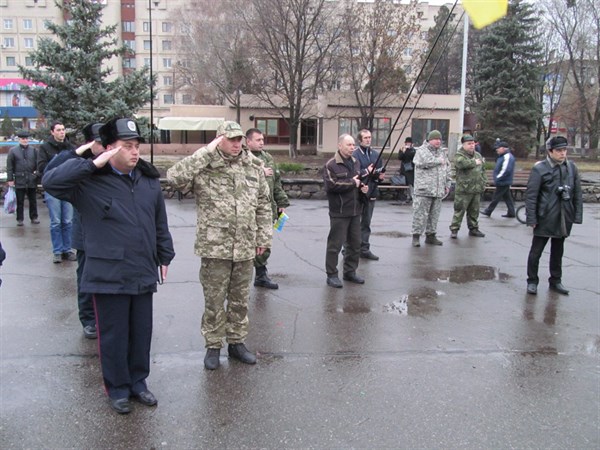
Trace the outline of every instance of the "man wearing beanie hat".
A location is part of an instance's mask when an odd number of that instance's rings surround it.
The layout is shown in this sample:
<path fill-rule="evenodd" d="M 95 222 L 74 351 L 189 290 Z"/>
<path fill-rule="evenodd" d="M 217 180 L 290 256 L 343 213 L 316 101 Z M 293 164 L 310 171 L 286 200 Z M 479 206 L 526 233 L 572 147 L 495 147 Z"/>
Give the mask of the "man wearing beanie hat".
<path fill-rule="evenodd" d="M 515 159 L 510 150 L 508 143 L 501 140 L 497 140 L 494 146 L 499 156 L 496 160 L 496 164 L 493 173 L 493 178 L 495 186 L 495 190 L 492 200 L 486 209 L 480 212 L 489 218 L 499 202 L 503 199 L 507 206 L 507 213 L 501 217 L 512 218 L 516 217 L 514 204 L 510 190 L 513 180 L 515 165 Z"/>
<path fill-rule="evenodd" d="M 45 189 L 58 198 L 72 203 L 80 214 L 84 232 L 85 264 L 81 281 L 81 291 L 93 294 L 97 325 L 101 368 L 110 407 L 121 415 L 131 412 L 130 397 L 147 406 L 156 406 L 157 400 L 145 384 L 150 370 L 150 352 L 152 333 L 152 299 L 158 283 L 166 279 L 168 266 L 175 255 L 171 235 L 168 228 L 167 214 L 159 179 L 160 175 L 154 166 L 140 159 L 139 144 L 142 139 L 135 121 L 126 118 L 112 119 L 100 128 L 99 132 L 105 151 L 94 159 L 74 158 L 45 173 L 42 181 Z"/>
<path fill-rule="evenodd" d="M 77 266 L 76 272 L 77 278 L 77 286 L 78 308 L 80 323 L 82 324 L 84 337 L 88 339 L 97 339 L 97 334 L 96 323 L 93 302 L 93 297 L 91 293 L 86 293 L 81 291 L 81 278 L 83 273 L 85 261 L 85 254 L 83 242 L 83 232 L 79 212 L 73 207 L 72 230 L 72 236 L 71 247 L 76 250 Z M 82 132 L 86 143 L 75 149 L 70 149 L 64 150 L 51 159 L 45 170 L 48 171 L 70 159 L 82 157 L 83 158 L 93 158 L 104 151 L 99 134 L 99 129 L 104 125 L 101 123 L 90 123 L 83 128 Z"/>
<path fill-rule="evenodd" d="M 533 227 L 533 238 L 527 262 L 527 293 L 536 294 L 539 281 L 538 275 L 539 261 L 547 242 L 551 240 L 549 268 L 550 272 L 549 288 L 554 291 L 567 296 L 570 292 L 562 285 L 562 260 L 565 238 L 569 236 L 573 223 L 581 224 L 583 213 L 582 195 L 580 177 L 576 165 L 567 160 L 567 140 L 562 136 L 556 136 L 550 141 L 546 159 L 535 164 L 530 174 L 527 186 L 526 201 L 527 225 Z"/>
<path fill-rule="evenodd" d="M 29 211 L 29 218 L 32 224 L 39 224 L 36 198 L 38 178 L 36 163 L 37 157 L 37 150 L 33 146 L 29 145 L 29 132 L 22 130 L 17 133 L 19 141 L 19 145 L 10 148 L 7 157 L 7 184 L 14 187 L 17 201 L 16 216 L 17 226 L 23 226 L 24 220 L 24 207 L 25 195 L 28 199 Z"/>
<path fill-rule="evenodd" d="M 465 211 L 467 215 L 467 223 L 470 236 L 481 237 L 486 236 L 479 230 L 478 222 L 480 199 L 481 193 L 483 193 L 487 182 L 483 158 L 479 153 L 475 151 L 475 143 L 474 138 L 467 134 L 462 136 L 461 141 L 462 145 L 458 150 L 454 158 L 455 178 L 454 213 L 450 227 L 451 234 L 451 238 L 456 239 Z"/>
<path fill-rule="evenodd" d="M 432 130 L 427 137 L 427 142 L 417 149 L 413 162 L 415 167 L 415 181 L 413 207 L 412 233 L 413 239 L 411 244 L 415 247 L 420 247 L 420 236 L 425 232 L 426 236 L 425 243 L 435 245 L 442 245 L 441 241 L 436 238 L 436 233 L 443 197 L 448 194 L 450 187 L 450 167 L 445 150 L 441 147 L 442 141 L 442 134 L 437 130 Z"/>
<path fill-rule="evenodd" d="M 226 121 L 217 129 L 217 138 L 191 155 L 178 162 L 167 171 L 167 177 L 174 187 L 191 189 L 195 195 L 197 211 L 197 223 L 195 253 L 201 257 L 200 279 L 203 289 L 205 306 L 201 327 L 207 349 L 204 360 L 205 370 L 216 370 L 220 364 L 220 350 L 225 339 L 228 344 L 228 356 L 246 364 L 256 364 L 256 356 L 247 349 L 244 343 L 248 333 L 248 303 L 255 256 L 262 255 L 270 248 L 273 229 L 273 214 L 268 184 L 265 175 L 262 161 L 242 147 L 243 130 L 237 122 Z"/>

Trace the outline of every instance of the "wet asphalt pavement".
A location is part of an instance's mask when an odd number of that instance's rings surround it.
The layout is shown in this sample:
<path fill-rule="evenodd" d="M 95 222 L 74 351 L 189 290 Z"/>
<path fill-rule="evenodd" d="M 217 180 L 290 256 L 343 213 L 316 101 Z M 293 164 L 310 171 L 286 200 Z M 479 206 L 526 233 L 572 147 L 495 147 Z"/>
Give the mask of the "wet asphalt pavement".
<path fill-rule="evenodd" d="M 195 208 L 192 200 L 166 202 L 177 255 L 170 268 L 168 280 L 155 296 L 152 365 L 148 384 L 159 400 L 158 408 L 148 408 L 136 403 L 130 415 L 119 416 L 108 407 L 102 388 L 96 341 L 84 340 L 77 314 L 75 291 L 75 263 L 52 264 L 47 211 L 40 200 L 41 225 L 16 228 L 14 217 L 1 214 L 0 238 L 9 256 L 1 270 L 0 307 L 1 336 L 0 449 L 51 449 L 326 448 L 600 448 L 600 205 L 585 204 L 584 225 L 575 225 L 565 247 L 563 283 L 572 291 L 568 298 L 549 291 L 542 281 L 537 297 L 525 294 L 525 267 L 532 231 L 514 220 L 499 217 L 505 212 L 500 204 L 491 219 L 480 219 L 485 238 L 469 238 L 464 224 L 456 241 L 448 238 L 452 204 L 445 202 L 438 230 L 444 247 L 410 247 L 411 208 L 394 202 L 378 202 L 373 219 L 372 249 L 381 261 L 361 261 L 358 273 L 366 278 L 365 286 L 347 283 L 339 290 L 325 285 L 324 261 L 328 221 L 326 201 L 293 201 L 284 231 L 275 234 L 269 269 L 271 278 L 281 285 L 278 291 L 251 288 L 249 348 L 258 352 L 258 365 L 249 367 L 228 359 L 223 350 L 220 369 L 211 373 L 203 369 L 204 348 L 199 326 L 204 302 L 198 279 L 200 260 L 193 253 Z M 541 261 L 540 279 L 547 279 L 548 252 Z"/>

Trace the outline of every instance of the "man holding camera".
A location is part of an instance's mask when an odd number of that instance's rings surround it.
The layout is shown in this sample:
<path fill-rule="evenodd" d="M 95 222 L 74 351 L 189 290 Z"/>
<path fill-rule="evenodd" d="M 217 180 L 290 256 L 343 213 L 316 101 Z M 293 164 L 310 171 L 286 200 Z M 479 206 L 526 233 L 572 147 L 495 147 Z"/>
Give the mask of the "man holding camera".
<path fill-rule="evenodd" d="M 551 240 L 550 261 L 549 266 L 550 272 L 549 289 L 567 296 L 570 292 L 562 285 L 562 260 L 565 238 L 569 235 L 573 223 L 582 224 L 582 195 L 578 170 L 575 164 L 567 160 L 567 140 L 562 136 L 556 136 L 550 140 L 546 159 L 537 163 L 533 168 L 529 177 L 526 194 L 527 225 L 533 227 L 533 239 L 528 258 L 527 271 L 527 293 L 537 295 L 539 259 L 549 239 Z"/>
<path fill-rule="evenodd" d="M 371 148 L 371 144 L 372 136 L 370 130 L 364 129 L 358 132 L 357 138 L 359 145 L 354 151 L 352 156 L 360 163 L 360 178 L 367 183 L 368 190 L 366 195 L 361 216 L 361 240 L 360 257 L 365 259 L 374 260 L 379 260 L 379 257 L 371 252 L 369 242 L 371 231 L 370 227 L 378 192 L 377 184 L 384 179 L 384 174 L 382 170 L 383 161 L 378 158 L 378 152 Z M 377 167 L 374 166 L 377 161 Z M 376 172 L 371 174 L 374 170 Z"/>

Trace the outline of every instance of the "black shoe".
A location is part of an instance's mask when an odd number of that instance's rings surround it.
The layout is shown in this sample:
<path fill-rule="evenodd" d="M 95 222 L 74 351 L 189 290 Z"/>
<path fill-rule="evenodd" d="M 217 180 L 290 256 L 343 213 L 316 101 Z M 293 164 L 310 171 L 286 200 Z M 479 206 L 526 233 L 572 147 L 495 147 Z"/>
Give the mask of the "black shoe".
<path fill-rule="evenodd" d="M 501 217 L 508 218 L 514 218 L 517 216 L 513 214 L 512 215 L 510 214 L 504 214 L 506 215 L 502 215 Z"/>
<path fill-rule="evenodd" d="M 352 282 L 358 284 L 363 284 L 366 282 L 363 278 L 359 276 L 354 273 L 345 273 L 342 278 L 346 281 Z"/>
<path fill-rule="evenodd" d="M 130 408 L 130 403 L 128 398 L 123 398 L 115 399 L 109 398 L 108 400 L 110 407 L 118 413 L 121 414 L 126 414 L 130 413 L 131 409 Z"/>
<path fill-rule="evenodd" d="M 216 348 L 208 348 L 205 356 L 204 361 L 205 369 L 210 370 L 214 370 L 218 368 L 220 363 L 219 359 L 220 353 L 220 349 Z"/>
<path fill-rule="evenodd" d="M 228 344 L 228 353 L 230 357 L 238 360 L 243 363 L 248 364 L 256 364 L 256 356 L 250 352 L 248 350 L 243 343 L 239 343 L 235 344 Z"/>
<path fill-rule="evenodd" d="M 550 284 L 549 287 L 550 290 L 557 292 L 564 295 L 569 295 L 569 290 L 566 289 L 562 284 L 563 283 L 557 283 L 555 284 Z"/>
<path fill-rule="evenodd" d="M 485 237 L 485 234 L 480 231 L 480 230 L 476 228 L 469 230 L 469 234 L 470 236 L 479 237 Z"/>
<path fill-rule="evenodd" d="M 62 254 L 62 258 L 63 260 L 72 261 L 77 261 L 77 257 L 75 251 L 71 250 Z"/>
<path fill-rule="evenodd" d="M 366 251 L 368 252 L 361 253 L 360 256 L 362 258 L 377 261 L 375 260 L 379 260 L 379 257 L 375 255 L 370 251 Z"/>
<path fill-rule="evenodd" d="M 457 239 L 458 230 L 451 230 L 451 238 L 453 239 Z"/>
<path fill-rule="evenodd" d="M 131 396 L 140 403 L 147 406 L 154 406 L 158 404 L 156 397 L 148 390 L 135 394 Z"/>
<path fill-rule="evenodd" d="M 40 224 L 40 222 L 36 217 L 35 219 L 31 219 L 31 224 Z"/>
<path fill-rule="evenodd" d="M 339 276 L 328 276 L 326 281 L 329 286 L 336 288 L 341 288 L 344 286 L 338 277 Z"/>
<path fill-rule="evenodd" d="M 274 282 L 266 276 L 263 276 L 265 277 L 255 279 L 254 284 L 255 287 L 264 287 L 270 289 L 274 289 L 274 290 L 278 289 L 278 284 Z"/>
<path fill-rule="evenodd" d="M 95 325 L 87 325 L 83 327 L 83 333 L 85 338 L 90 339 L 97 339 L 97 331 Z"/>
<path fill-rule="evenodd" d="M 59 253 L 57 253 L 53 255 L 53 263 L 55 264 L 62 263 L 62 255 Z"/>
<path fill-rule="evenodd" d="M 412 241 L 412 246 L 415 247 L 420 247 L 420 235 L 418 234 L 413 234 Z"/>
<path fill-rule="evenodd" d="M 17 226 L 20 226 L 18 227 L 24 226 L 24 224 L 23 220 L 18 220 L 17 222 Z"/>
<path fill-rule="evenodd" d="M 485 210 L 481 210 L 480 213 L 482 215 L 487 217 L 491 217 L 491 213 L 490 213 Z"/>
<path fill-rule="evenodd" d="M 537 284 L 532 283 L 528 283 L 530 284 L 527 284 L 527 293 L 529 294 L 536 295 L 537 293 Z"/>
<path fill-rule="evenodd" d="M 436 245 L 441 246 L 443 245 L 443 242 L 437 239 L 436 235 L 434 234 L 427 234 L 426 236 L 425 243 L 432 245 Z"/>

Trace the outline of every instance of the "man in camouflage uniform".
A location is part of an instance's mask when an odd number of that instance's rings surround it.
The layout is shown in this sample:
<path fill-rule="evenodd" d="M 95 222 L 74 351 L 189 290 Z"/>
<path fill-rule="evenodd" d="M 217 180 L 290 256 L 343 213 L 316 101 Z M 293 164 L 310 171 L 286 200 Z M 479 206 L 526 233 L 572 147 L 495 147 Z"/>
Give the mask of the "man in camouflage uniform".
<path fill-rule="evenodd" d="M 487 180 L 484 164 L 484 160 L 480 153 L 476 152 L 474 138 L 469 134 L 462 136 L 461 141 L 462 145 L 458 150 L 454 159 L 455 177 L 454 213 L 450 227 L 451 234 L 451 238 L 456 239 L 465 213 L 467 214 L 467 223 L 470 236 L 481 237 L 485 236 L 478 228 L 480 197 L 484 190 Z"/>
<path fill-rule="evenodd" d="M 424 231 L 426 235 L 425 243 L 437 245 L 443 245 L 435 236 L 443 198 L 448 194 L 450 186 L 450 175 L 449 164 L 445 150 L 441 147 L 442 139 L 441 133 L 437 130 L 433 130 L 428 134 L 427 142 L 417 149 L 413 161 L 415 168 L 415 180 L 413 204 L 412 243 L 413 247 L 420 247 L 420 236 Z"/>
<path fill-rule="evenodd" d="M 285 208 L 289 206 L 289 199 L 282 186 L 281 182 L 280 173 L 271 155 L 264 151 L 264 135 L 258 128 L 252 128 L 246 131 L 246 145 L 253 155 L 262 160 L 264 172 L 269 188 L 274 222 L 278 218 L 281 213 L 285 212 Z M 271 252 L 269 248 L 261 255 L 257 255 L 254 260 L 254 265 L 256 272 L 254 286 L 263 287 L 270 289 L 278 289 L 278 284 L 274 282 L 268 277 L 268 273 L 266 265 Z"/>
<path fill-rule="evenodd" d="M 226 120 L 217 130 L 217 138 L 209 144 L 172 166 L 167 173 L 168 180 L 179 189 L 193 189 L 197 208 L 197 233 L 194 252 L 201 257 L 200 281 L 203 287 L 205 306 L 201 327 L 207 350 L 204 362 L 206 369 L 213 370 L 219 368 L 219 357 L 224 337 L 227 341 L 229 356 L 247 364 L 256 364 L 256 358 L 244 345 L 248 330 L 248 300 L 254 256 L 263 254 L 271 246 L 272 230 L 272 215 L 268 185 L 264 174 L 263 163 L 242 147 L 243 131 L 238 123 Z M 227 300 L 227 311 L 224 305 Z"/>

